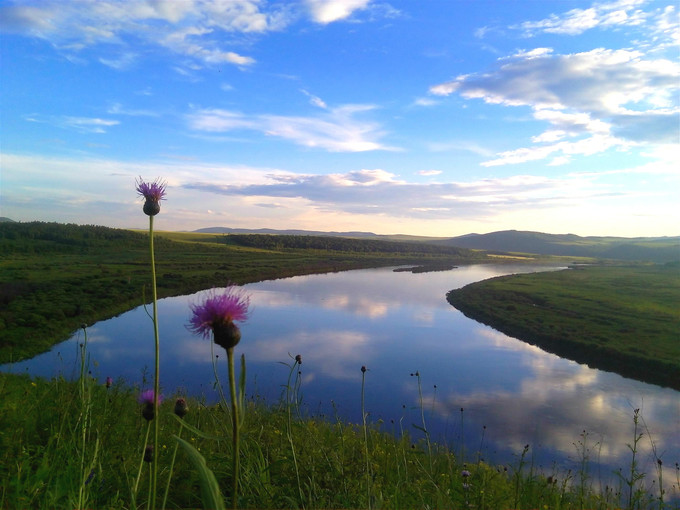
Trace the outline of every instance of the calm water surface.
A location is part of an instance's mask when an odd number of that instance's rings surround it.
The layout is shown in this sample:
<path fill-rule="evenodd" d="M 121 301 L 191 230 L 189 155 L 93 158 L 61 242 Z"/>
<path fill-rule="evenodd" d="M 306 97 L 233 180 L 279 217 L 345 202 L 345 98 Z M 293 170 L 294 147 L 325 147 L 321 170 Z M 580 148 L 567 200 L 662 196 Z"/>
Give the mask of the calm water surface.
<path fill-rule="evenodd" d="M 577 470 L 581 459 L 577 446 L 586 431 L 593 475 L 606 480 L 612 470 L 630 468 L 630 452 L 627 446 L 633 439 L 633 410 L 639 408 L 644 421 L 639 461 L 651 480 L 657 478 L 653 447 L 663 461 L 664 481 L 677 484 L 676 462 L 680 462 L 680 392 L 641 383 L 557 357 L 468 319 L 446 302 L 446 291 L 497 275 L 555 268 L 499 265 L 478 265 L 431 273 L 395 272 L 388 268 L 296 277 L 247 285 L 251 298 L 251 319 L 242 326 L 242 340 L 236 351 L 246 355 L 248 371 L 248 393 L 276 403 L 289 374 L 290 356 L 302 354 L 302 400 L 309 414 L 360 422 L 361 366 L 366 365 L 366 409 L 372 422 L 383 420 L 382 430 L 421 436 L 413 424 L 421 424 L 417 371 L 420 377 L 426 423 L 434 440 L 447 442 L 453 450 L 474 462 L 480 456 L 496 463 L 515 463 L 526 444 L 536 464 L 549 471 L 554 463 Z M 161 350 L 161 385 L 166 396 L 179 392 L 216 401 L 210 342 L 192 334 L 186 328 L 190 315 L 189 305 L 200 301 L 201 294 L 159 300 Z M 88 346 L 93 374 L 101 380 L 109 376 L 148 388 L 153 374 L 153 326 L 143 307 L 88 328 Z M 51 377 L 58 374 L 70 377 L 78 374 L 77 352 L 82 332 L 47 353 L 25 362 L 2 366 L 1 370 Z M 215 351 L 221 379 L 226 382 L 226 356 L 219 346 Z"/>

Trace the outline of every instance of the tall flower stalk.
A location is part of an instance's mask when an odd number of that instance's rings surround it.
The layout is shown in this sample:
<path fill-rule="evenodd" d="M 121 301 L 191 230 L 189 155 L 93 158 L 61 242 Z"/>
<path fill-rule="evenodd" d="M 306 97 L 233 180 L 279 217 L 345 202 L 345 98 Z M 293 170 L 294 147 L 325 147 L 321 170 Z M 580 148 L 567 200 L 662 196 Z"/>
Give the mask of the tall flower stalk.
<path fill-rule="evenodd" d="M 149 218 L 150 257 L 152 278 L 152 317 L 154 333 L 155 356 L 154 361 L 154 394 L 159 396 L 159 369 L 160 349 L 157 307 L 157 290 L 155 264 L 154 243 L 153 227 L 154 221 L 154 216 L 160 212 L 160 201 L 165 198 L 166 188 L 166 183 L 158 179 L 150 183 L 143 181 L 140 176 L 136 183 L 136 190 L 144 199 L 143 211 Z M 158 466 L 158 455 L 154 455 L 151 468 L 151 508 L 155 510 Z M 159 420 L 154 421 L 153 445 L 158 446 L 159 428 Z M 154 415 L 158 416 L 159 399 L 154 399 Z"/>
<path fill-rule="evenodd" d="M 237 396 L 234 362 L 234 349 L 241 339 L 241 333 L 239 327 L 234 323 L 246 320 L 248 316 L 249 296 L 236 286 L 229 286 L 220 293 L 215 290 L 209 291 L 202 304 L 196 304 L 191 306 L 193 314 L 188 327 L 193 332 L 201 335 L 205 338 L 212 336 L 214 343 L 222 347 L 227 351 L 228 369 L 231 403 L 233 462 L 232 499 L 232 508 L 236 509 L 238 500 L 238 487 L 240 463 L 239 444 L 239 435 L 241 420 L 240 400 Z M 243 394 L 243 387 L 239 392 Z M 242 369 L 245 364 L 242 360 Z"/>

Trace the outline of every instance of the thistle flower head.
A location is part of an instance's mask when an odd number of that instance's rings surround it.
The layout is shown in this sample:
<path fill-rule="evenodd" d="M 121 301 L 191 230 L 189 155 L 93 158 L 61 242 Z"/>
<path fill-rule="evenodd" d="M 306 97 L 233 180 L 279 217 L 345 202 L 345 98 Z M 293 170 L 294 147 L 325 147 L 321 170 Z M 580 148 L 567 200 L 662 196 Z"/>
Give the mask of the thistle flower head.
<path fill-rule="evenodd" d="M 108 376 L 106 379 L 105 385 L 107 389 L 111 387 L 113 383 L 113 380 L 111 376 Z"/>
<path fill-rule="evenodd" d="M 236 286 L 230 286 L 219 293 L 215 290 L 209 291 L 202 304 L 190 305 L 193 313 L 188 327 L 193 332 L 201 335 L 205 338 L 210 338 L 211 332 L 215 343 L 227 349 L 232 348 L 239 342 L 241 336 L 240 331 L 234 321 L 244 321 L 248 318 L 249 296 Z"/>
<path fill-rule="evenodd" d="M 155 393 L 153 389 L 149 389 L 142 392 L 138 397 L 138 402 L 141 404 L 149 404 L 154 405 L 154 397 Z M 158 397 L 158 404 L 161 403 L 163 398 L 161 394 Z"/>
<path fill-rule="evenodd" d="M 143 208 L 144 213 L 152 217 L 160 212 L 160 201 L 165 198 L 166 188 L 166 183 L 158 178 L 152 182 L 144 182 L 141 177 L 136 180 L 136 190 L 145 200 Z"/>
<path fill-rule="evenodd" d="M 143 405 L 142 412 L 142 416 L 148 421 L 153 420 L 155 416 L 154 395 L 154 390 L 146 390 L 140 394 L 138 398 L 138 402 Z M 160 406 L 162 399 L 162 395 L 159 395 L 157 401 Z"/>

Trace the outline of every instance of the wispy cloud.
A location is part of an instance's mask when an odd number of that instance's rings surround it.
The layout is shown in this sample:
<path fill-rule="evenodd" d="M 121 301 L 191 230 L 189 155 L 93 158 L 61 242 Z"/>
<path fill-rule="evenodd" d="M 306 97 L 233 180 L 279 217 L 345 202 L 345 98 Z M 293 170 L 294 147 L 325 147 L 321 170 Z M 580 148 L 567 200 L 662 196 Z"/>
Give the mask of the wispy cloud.
<path fill-rule="evenodd" d="M 536 21 L 528 21 L 512 27 L 523 31 L 528 37 L 541 32 L 569 35 L 576 35 L 595 28 L 608 28 L 624 26 L 641 26 L 649 15 L 637 7 L 649 2 L 646 0 L 618 0 L 612 2 L 596 3 L 586 9 L 577 8 L 560 15 L 552 15 L 542 20 Z"/>
<path fill-rule="evenodd" d="M 310 16 L 312 20 L 318 23 L 325 24 L 345 19 L 351 16 L 355 11 L 363 9 L 367 7 L 371 0 L 306 0 L 306 4 L 309 10 Z"/>
<path fill-rule="evenodd" d="M 357 115 L 373 110 L 375 107 L 371 105 L 346 105 L 328 109 L 322 114 L 310 117 L 274 115 L 270 114 L 248 115 L 238 112 L 220 109 L 202 109 L 188 115 L 188 122 L 191 129 L 210 132 L 223 132 L 242 129 L 258 131 L 268 136 L 279 137 L 309 148 L 319 148 L 334 152 L 358 152 L 378 150 L 395 150 L 380 143 L 380 139 L 385 135 L 377 123 L 358 119 Z"/>
<path fill-rule="evenodd" d="M 247 185 L 216 184 L 205 182 L 186 183 L 185 188 L 211 193 L 235 196 L 271 197 L 275 199 L 294 198 L 305 200 L 322 210 L 328 211 L 333 210 L 359 214 L 440 219 L 488 214 L 490 210 L 511 210 L 520 205 L 528 208 L 557 206 L 602 194 L 604 190 L 592 185 L 592 176 L 575 176 L 557 179 L 527 175 L 521 175 L 500 179 L 488 179 L 472 182 L 451 182 L 424 184 L 410 182 L 399 179 L 391 173 L 377 169 L 350 172 L 345 174 L 315 175 L 283 174 L 269 175 L 266 182 Z"/>
<path fill-rule="evenodd" d="M 256 0 L 179 0 L 175 1 L 91 0 L 80 2 L 44 2 L 27 4 L 17 0 L 11 0 L 0 7 L 0 31 L 17 33 L 47 40 L 63 51 L 76 52 L 95 45 L 106 44 L 120 47 L 120 55 L 98 58 L 99 62 L 115 69 L 122 70 L 129 68 L 140 56 L 128 49 L 131 40 L 153 47 L 159 47 L 206 64 L 231 64 L 242 67 L 250 66 L 255 63 L 255 58 L 227 48 L 243 42 L 235 38 L 240 34 L 259 35 L 282 30 L 306 14 L 314 23 L 327 24 L 346 19 L 369 6 L 370 0 L 309 0 L 299 3 L 267 3 Z"/>
<path fill-rule="evenodd" d="M 148 45 L 161 47 L 181 55 L 207 63 L 230 63 L 242 66 L 253 64 L 254 59 L 223 48 L 238 33 L 261 33 L 280 29 L 286 22 L 285 9 L 276 9 L 266 12 L 260 10 L 261 3 L 257 1 L 221 2 L 211 2 L 200 0 L 188 0 L 168 2 L 151 2 L 99 0 L 84 2 L 48 2 L 31 5 L 15 2 L 0 7 L 1 27 L 3 31 L 23 34 L 48 40 L 63 51 L 80 51 L 87 47 L 102 44 L 112 44 L 122 48 L 119 56 L 99 59 L 102 64 L 118 69 L 124 69 L 134 60 L 133 53 L 127 49 L 130 38 Z"/>
<path fill-rule="evenodd" d="M 93 117 L 59 116 L 46 116 L 33 114 L 25 117 L 25 121 L 49 124 L 62 128 L 74 130 L 81 133 L 90 133 L 101 134 L 106 133 L 107 128 L 121 124 L 116 120 Z"/>
<path fill-rule="evenodd" d="M 107 113 L 114 115 L 138 116 L 145 117 L 154 117 L 159 116 L 159 113 L 154 111 L 149 110 L 131 109 L 125 107 L 119 103 L 112 103 L 107 109 Z"/>
<path fill-rule="evenodd" d="M 491 104 L 532 107 L 535 120 L 547 122 L 550 126 L 544 133 L 534 136 L 532 142 L 540 145 L 507 151 L 483 165 L 490 166 L 538 160 L 553 156 L 562 158 L 580 154 L 594 154 L 614 147 L 623 148 L 640 142 L 671 143 L 677 141 L 679 132 L 677 118 L 679 110 L 674 98 L 680 88 L 680 65 L 670 60 L 647 58 L 639 51 L 597 49 L 585 52 L 565 55 L 555 55 L 551 51 L 541 48 L 531 51 L 518 53 L 512 58 L 501 59 L 497 68 L 485 73 L 462 75 L 451 81 L 430 87 L 431 94 L 445 96 L 456 93 L 468 99 L 479 99 Z"/>

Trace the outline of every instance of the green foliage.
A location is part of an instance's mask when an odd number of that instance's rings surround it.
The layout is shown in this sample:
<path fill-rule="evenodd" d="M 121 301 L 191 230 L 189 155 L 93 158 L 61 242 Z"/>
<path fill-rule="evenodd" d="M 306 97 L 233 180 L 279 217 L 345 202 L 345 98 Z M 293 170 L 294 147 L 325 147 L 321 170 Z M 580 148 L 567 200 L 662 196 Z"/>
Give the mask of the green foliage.
<path fill-rule="evenodd" d="M 614 509 L 628 503 L 628 490 L 592 489 L 599 486 L 585 463 L 574 484 L 569 474 L 537 472 L 524 452 L 515 465 L 495 467 L 480 461 L 465 465 L 444 445 L 414 442 L 406 433 L 396 437 L 381 430 L 379 422 L 359 425 L 310 417 L 290 417 L 292 401 L 275 407 L 249 401 L 241 444 L 240 508 L 471 508 L 495 510 L 501 508 L 585 508 Z M 133 389 L 115 383 L 110 389 L 86 376 L 90 417 L 85 443 L 81 442 L 81 383 L 57 379 L 50 381 L 0 373 L 0 396 L 5 408 L 0 423 L 0 508 L 73 508 L 81 489 L 88 508 L 128 508 L 147 427 Z M 188 399 L 189 412 L 184 418 L 183 434 L 169 486 L 166 508 L 221 508 L 230 497 L 232 448 L 224 407 L 205 405 L 195 399 Z M 172 412 L 174 399 L 166 398 L 160 409 L 159 477 L 163 492 L 177 436 L 178 421 Z M 635 501 L 638 508 L 658 508 L 653 495 L 636 478 Z M 135 506 L 146 507 L 149 470 L 143 469 Z M 679 497 L 676 486 L 666 497 L 666 509 Z M 81 471 L 81 458 L 86 458 L 86 478 Z M 367 492 L 367 468 L 371 476 Z"/>
<path fill-rule="evenodd" d="M 190 444 L 175 435 L 174 438 L 187 454 L 197 471 L 199 476 L 203 508 L 220 510 L 225 508 L 224 501 L 222 497 L 218 483 L 212 471 L 208 468 L 204 457 Z"/>
<path fill-rule="evenodd" d="M 680 389 L 680 272 L 676 264 L 661 265 L 627 265 L 575 267 L 570 270 L 508 276 L 491 279 L 451 291 L 447 296 L 449 302 L 464 313 L 509 335 L 539 346 L 558 355 L 602 369 L 614 371 L 627 377 Z"/>

